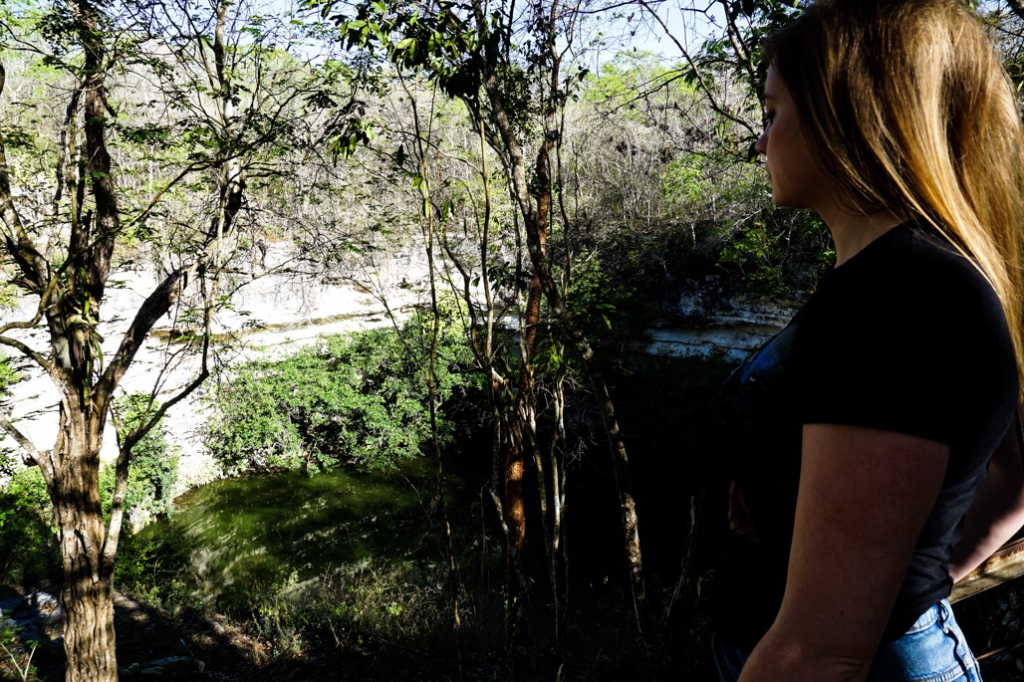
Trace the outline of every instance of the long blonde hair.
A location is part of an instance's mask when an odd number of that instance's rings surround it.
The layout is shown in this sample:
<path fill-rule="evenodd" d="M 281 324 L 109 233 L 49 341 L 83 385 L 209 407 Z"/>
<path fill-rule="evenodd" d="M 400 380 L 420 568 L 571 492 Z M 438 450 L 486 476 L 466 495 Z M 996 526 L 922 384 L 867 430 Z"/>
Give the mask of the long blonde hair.
<path fill-rule="evenodd" d="M 974 261 L 993 286 L 1001 302 L 1015 348 L 1021 390 L 1024 397 L 1024 355 L 1022 251 L 1024 244 L 1024 135 L 1014 89 L 977 17 L 958 0 L 817 0 L 793 23 L 766 39 L 765 61 L 775 66 L 794 99 L 806 140 L 839 186 L 843 202 L 859 212 L 881 210 L 924 218 Z"/>

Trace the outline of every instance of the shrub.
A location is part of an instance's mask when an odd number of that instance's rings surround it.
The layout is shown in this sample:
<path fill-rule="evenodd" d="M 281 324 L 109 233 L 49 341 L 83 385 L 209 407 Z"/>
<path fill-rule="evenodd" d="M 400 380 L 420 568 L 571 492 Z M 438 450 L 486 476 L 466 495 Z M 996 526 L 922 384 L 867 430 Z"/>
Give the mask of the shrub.
<path fill-rule="evenodd" d="M 15 474 L 0 495 L 0 581 L 12 584 L 35 585 L 42 583 L 59 581 L 61 574 L 61 566 L 56 534 L 56 527 L 50 501 L 42 475 L 37 468 L 30 468 Z"/>
<path fill-rule="evenodd" d="M 19 679 L 25 682 L 38 680 L 37 670 L 32 662 L 38 643 L 31 640 L 23 641 L 22 629 L 10 621 L 0 621 L 0 674 L 4 680 L 12 679 Z"/>
<path fill-rule="evenodd" d="M 178 472 L 178 455 L 172 451 L 167 442 L 165 429 L 161 420 L 141 439 L 133 447 L 128 486 L 125 501 L 125 511 L 139 509 L 154 516 L 171 513 L 173 507 L 173 494 Z M 119 399 L 116 406 L 119 417 L 118 427 L 121 438 L 136 428 L 157 409 L 158 405 L 150 405 L 150 395 L 143 393 L 135 393 Z M 104 514 L 109 515 L 115 478 L 115 467 L 109 464 L 100 471 L 101 502 Z"/>
<path fill-rule="evenodd" d="M 386 328 L 322 338 L 314 347 L 306 348 L 282 360 L 250 362 L 238 368 L 213 396 L 214 412 L 206 427 L 203 441 L 227 473 L 292 469 L 325 470 L 350 461 L 370 470 L 389 466 L 398 459 L 415 457 L 430 434 L 426 379 L 422 368 L 431 331 L 426 319 L 416 316 L 400 332 Z M 480 380 L 472 371 L 471 359 L 460 331 L 454 325 L 446 327 L 439 341 L 437 372 L 438 430 L 443 443 L 451 441 L 456 425 L 445 416 L 444 403 L 474 386 Z"/>
<path fill-rule="evenodd" d="M 9 397 L 11 385 L 21 380 L 23 376 L 18 372 L 9 358 L 0 351 L 0 410 L 7 410 L 6 402 Z M 14 457 L 15 449 L 0 446 L 0 479 L 6 478 L 12 475 L 16 468 L 16 461 Z M 0 308 L 3 308 L 2 297 L 2 289 L 0 289 Z"/>

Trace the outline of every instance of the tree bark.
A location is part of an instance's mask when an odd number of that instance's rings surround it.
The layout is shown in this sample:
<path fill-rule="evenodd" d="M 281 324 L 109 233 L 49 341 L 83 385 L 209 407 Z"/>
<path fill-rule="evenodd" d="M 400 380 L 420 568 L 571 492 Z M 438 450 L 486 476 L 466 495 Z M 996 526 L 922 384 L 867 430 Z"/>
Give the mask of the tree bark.
<path fill-rule="evenodd" d="M 116 682 L 118 675 L 116 663 L 112 580 L 113 566 L 103 561 L 102 551 L 105 535 L 99 493 L 99 451 L 102 445 L 103 418 L 86 418 L 84 408 L 73 403 L 70 414 L 62 408 L 60 430 L 53 456 L 42 467 L 48 473 L 50 496 L 55 509 L 64 576 L 61 598 L 64 614 L 64 646 L 67 659 L 66 682 Z"/>
<path fill-rule="evenodd" d="M 522 426 L 516 411 L 506 415 L 501 444 L 504 463 L 504 515 L 507 528 L 506 567 L 507 596 L 505 629 L 507 654 L 512 665 L 513 679 L 519 679 L 521 666 L 521 650 L 527 636 L 528 581 L 526 576 L 524 559 L 526 535 L 525 501 L 523 495 L 524 454 Z"/>

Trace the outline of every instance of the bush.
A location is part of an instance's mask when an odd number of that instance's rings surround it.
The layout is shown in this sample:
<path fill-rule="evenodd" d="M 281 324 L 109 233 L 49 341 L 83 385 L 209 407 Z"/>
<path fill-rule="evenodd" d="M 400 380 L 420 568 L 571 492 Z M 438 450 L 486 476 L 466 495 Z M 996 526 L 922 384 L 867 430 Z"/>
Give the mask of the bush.
<path fill-rule="evenodd" d="M 205 429 L 204 443 L 227 473 L 297 469 L 326 470 L 348 461 L 369 469 L 388 467 L 398 459 L 415 457 L 430 435 L 428 393 L 423 368 L 429 344 L 430 325 L 424 318 L 414 317 L 400 332 L 387 328 L 322 338 L 316 346 L 304 349 L 282 360 L 250 362 L 238 368 L 213 396 L 214 412 Z M 479 383 L 461 331 L 453 325 L 445 328 L 439 340 L 437 370 L 437 424 L 442 443 L 451 442 L 456 426 L 444 411 L 444 404 Z"/>
<path fill-rule="evenodd" d="M 759 217 L 753 217 L 736 230 L 719 254 L 718 265 L 728 271 L 740 274 L 741 284 L 736 288 L 741 297 L 756 300 L 807 294 L 815 289 L 818 279 L 831 265 L 835 258 L 828 231 L 819 218 L 809 212 L 769 208 Z"/>
<path fill-rule="evenodd" d="M 50 501 L 42 475 L 37 468 L 30 468 L 15 474 L 0 495 L 0 581 L 10 584 L 34 585 L 59 581 L 61 574 L 61 565 L 57 541 L 56 526 Z"/>
<path fill-rule="evenodd" d="M 169 449 L 162 420 L 133 446 L 125 504 L 126 513 L 133 509 L 139 509 L 153 516 L 168 514 L 173 510 L 173 494 L 178 472 L 178 456 Z M 122 438 L 135 429 L 157 409 L 158 405 L 150 405 L 150 395 L 143 393 L 135 393 L 118 400 L 116 407 L 119 417 L 118 429 Z M 101 468 L 100 479 L 101 502 L 104 515 L 109 516 L 116 473 L 113 464 Z"/>
<path fill-rule="evenodd" d="M 0 351 L 0 410 L 6 410 L 7 406 L 6 402 L 10 395 L 10 387 L 24 377 L 16 369 L 10 359 Z M 12 475 L 16 468 L 15 449 L 6 447 L 0 447 L 0 479 L 6 478 Z M 0 308 L 4 307 L 1 300 L 0 301 Z M 0 300 L 2 297 L 2 290 L 0 290 Z"/>
<path fill-rule="evenodd" d="M 25 682 L 38 680 L 36 667 L 32 665 L 32 660 L 39 642 L 30 640 L 24 641 L 22 629 L 11 621 L 0 621 L 0 676 L 5 680 L 21 680 Z"/>

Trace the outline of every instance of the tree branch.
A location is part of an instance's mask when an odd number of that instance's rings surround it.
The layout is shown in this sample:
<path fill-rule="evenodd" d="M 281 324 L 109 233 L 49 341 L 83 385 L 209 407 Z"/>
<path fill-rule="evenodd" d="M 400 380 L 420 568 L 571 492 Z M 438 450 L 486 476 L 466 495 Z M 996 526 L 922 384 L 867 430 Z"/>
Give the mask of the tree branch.
<path fill-rule="evenodd" d="M 698 85 L 707 98 L 709 104 L 715 112 L 747 130 L 752 135 L 756 135 L 755 129 L 746 121 L 738 117 L 720 104 L 702 75 L 697 64 L 686 48 L 669 29 L 667 25 L 646 0 L 636 0 L 640 6 L 654 18 L 661 26 L 665 34 L 677 47 L 690 68 L 692 69 Z"/>
<path fill-rule="evenodd" d="M 76 203 L 77 185 L 80 180 L 78 176 L 78 164 L 73 161 L 73 150 L 76 146 L 75 133 L 75 121 L 77 117 L 80 97 L 82 89 L 76 86 L 66 108 L 64 121 L 60 133 L 60 153 L 57 160 L 56 173 L 56 189 L 52 200 L 53 214 L 57 215 L 64 186 L 67 185 L 71 195 L 72 205 L 71 210 L 72 222 L 76 222 L 80 216 L 79 208 Z"/>
<path fill-rule="evenodd" d="M 37 364 L 52 376 L 54 375 L 53 368 L 46 358 L 26 344 L 16 339 L 0 335 L 0 345 L 5 345 L 14 348 Z"/>
<path fill-rule="evenodd" d="M 13 321 L 0 326 L 0 335 L 1 335 L 13 329 L 31 329 L 35 328 L 42 318 L 49 303 L 50 298 L 55 290 L 58 279 L 52 278 L 46 290 L 40 297 L 36 312 L 33 318 L 27 321 Z"/>
<path fill-rule="evenodd" d="M 1021 0 L 1006 0 L 1006 2 L 1011 11 L 1018 17 L 1024 20 L 1024 2 Z"/>
<path fill-rule="evenodd" d="M 201 369 L 196 378 L 169 400 L 163 403 L 148 421 L 120 442 L 115 474 L 115 486 L 112 501 L 111 516 L 102 552 L 102 564 L 106 572 L 113 570 L 123 519 L 123 504 L 126 494 L 131 456 L 131 452 L 135 445 L 157 425 L 169 409 L 194 392 L 209 376 L 208 362 L 210 339 L 210 304 L 208 300 Z"/>
<path fill-rule="evenodd" d="M 24 460 L 26 465 L 39 465 L 43 458 L 40 452 L 34 445 L 29 438 L 22 433 L 5 415 L 0 414 L 0 427 L 14 438 L 14 439 L 28 455 L 28 460 Z"/>
<path fill-rule="evenodd" d="M 736 24 L 739 8 L 730 8 L 728 0 L 718 0 L 721 6 L 726 19 L 726 27 L 727 35 L 737 56 L 747 73 L 750 83 L 754 84 L 758 82 L 756 68 L 752 61 L 748 47 L 743 41 Z"/>
<path fill-rule="evenodd" d="M 46 262 L 35 246 L 25 230 L 13 201 L 10 184 L 10 178 L 2 131 L 0 129 L 0 215 L 8 230 L 4 236 L 6 249 L 17 264 L 24 277 L 21 283 L 25 288 L 34 293 L 40 294 L 47 288 L 48 270 Z M 0 62 L 0 93 L 2 93 L 6 82 L 6 71 Z"/>
<path fill-rule="evenodd" d="M 157 191 L 150 201 L 143 210 L 129 221 L 122 226 L 125 231 L 145 219 L 152 211 L 162 198 L 164 194 L 175 186 L 188 175 L 198 170 L 216 165 L 222 161 L 216 159 L 199 162 L 193 162 L 167 183 L 164 187 Z"/>
<path fill-rule="evenodd" d="M 124 335 L 117 351 L 96 386 L 97 394 L 110 396 L 127 370 L 157 320 L 168 311 L 178 298 L 187 281 L 188 273 L 197 266 L 194 264 L 187 268 L 181 268 L 169 274 L 141 305 L 129 328 Z"/>
<path fill-rule="evenodd" d="M 101 23 L 97 16 L 85 16 L 79 36 L 85 53 L 85 80 L 84 123 L 89 179 L 95 204 L 95 244 L 86 247 L 92 240 L 88 231 L 94 228 L 85 221 L 79 221 L 77 231 L 73 226 L 70 241 L 69 260 L 74 259 L 85 269 L 88 291 L 97 314 L 109 275 L 115 240 L 118 232 L 119 214 L 112 176 L 112 162 L 106 145 L 105 72 L 104 67 L 105 46 L 93 28 Z M 96 11 L 83 4 L 83 12 L 90 14 Z"/>

